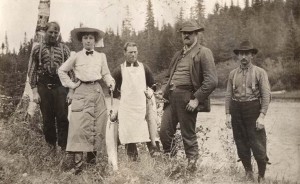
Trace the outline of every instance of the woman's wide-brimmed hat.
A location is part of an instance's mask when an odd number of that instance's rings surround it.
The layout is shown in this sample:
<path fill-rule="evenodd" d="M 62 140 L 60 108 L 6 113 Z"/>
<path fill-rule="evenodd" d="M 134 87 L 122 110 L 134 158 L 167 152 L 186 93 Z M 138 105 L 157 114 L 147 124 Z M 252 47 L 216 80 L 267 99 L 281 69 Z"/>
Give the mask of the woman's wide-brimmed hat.
<path fill-rule="evenodd" d="M 248 52 L 246 51 L 250 52 L 255 55 L 256 53 L 257 55 L 258 49 L 254 48 L 252 44 L 251 45 L 250 41 L 246 40 L 246 41 L 241 42 L 239 48 L 233 50 L 233 51 L 236 55 L 240 54 L 238 53 L 242 51 L 244 52 Z"/>
<path fill-rule="evenodd" d="M 76 28 L 71 31 L 71 34 L 72 38 L 76 39 L 80 42 L 82 41 L 81 38 L 82 40 L 81 36 L 82 38 L 82 33 L 91 33 L 95 34 L 95 39 L 96 39 L 95 41 L 97 42 L 101 40 L 104 36 L 104 32 L 98 29 L 94 28 L 84 27 L 79 27 L 81 28 Z"/>

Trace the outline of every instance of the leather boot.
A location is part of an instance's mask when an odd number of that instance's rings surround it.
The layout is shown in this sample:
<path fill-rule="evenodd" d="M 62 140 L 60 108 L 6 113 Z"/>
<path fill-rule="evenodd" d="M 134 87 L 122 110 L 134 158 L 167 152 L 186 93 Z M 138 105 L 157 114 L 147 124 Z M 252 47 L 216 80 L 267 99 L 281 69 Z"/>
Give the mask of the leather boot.
<path fill-rule="evenodd" d="M 97 152 L 95 151 L 91 152 L 87 152 L 87 162 L 88 164 L 95 165 L 96 164 L 96 160 Z"/>
<path fill-rule="evenodd" d="M 254 182 L 254 178 L 253 171 L 246 171 L 245 179 L 246 181 L 250 181 Z"/>
<path fill-rule="evenodd" d="M 245 178 L 247 181 L 254 181 L 253 168 L 252 169 L 251 159 L 241 159 L 243 165 L 246 173 Z"/>
<path fill-rule="evenodd" d="M 131 161 L 138 161 L 138 152 L 137 147 L 135 143 L 128 143 L 130 144 L 126 144 L 125 147 L 127 151 L 128 159 Z"/>
<path fill-rule="evenodd" d="M 192 159 L 188 159 L 188 164 L 186 170 L 187 168 L 187 171 L 191 172 L 189 173 L 194 173 L 197 169 L 197 164 L 196 166 L 197 162 L 197 158 L 190 158 Z"/>
<path fill-rule="evenodd" d="M 264 180 L 265 173 L 266 169 L 266 164 L 268 164 L 264 161 L 257 161 L 258 169 L 258 176 L 259 174 L 258 178 L 258 182 L 260 182 Z"/>
<path fill-rule="evenodd" d="M 251 172 L 253 171 L 251 161 L 251 159 L 241 159 L 243 165 L 246 172 L 252 171 Z"/>
<path fill-rule="evenodd" d="M 75 170 L 74 174 L 77 175 L 81 173 L 83 168 L 83 153 L 81 152 L 74 152 L 74 158 L 75 156 L 74 163 L 74 170 Z"/>
<path fill-rule="evenodd" d="M 70 171 L 73 167 L 74 168 L 75 161 L 75 157 L 74 153 L 70 152 L 66 152 L 66 154 L 64 156 L 61 167 L 63 171 L 68 172 L 66 171 Z"/>

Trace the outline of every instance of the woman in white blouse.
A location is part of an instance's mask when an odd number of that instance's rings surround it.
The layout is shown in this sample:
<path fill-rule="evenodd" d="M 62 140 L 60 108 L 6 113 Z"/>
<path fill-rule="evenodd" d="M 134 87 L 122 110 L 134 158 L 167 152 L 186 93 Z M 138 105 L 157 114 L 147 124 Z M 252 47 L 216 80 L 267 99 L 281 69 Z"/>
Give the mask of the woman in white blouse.
<path fill-rule="evenodd" d="M 99 82 L 101 79 L 113 90 L 115 86 L 115 82 L 111 75 L 107 65 L 106 54 L 97 52 L 94 49 L 96 43 L 102 40 L 104 33 L 98 29 L 83 27 L 75 29 L 70 32 L 73 38 L 83 43 L 83 49 L 69 58 L 58 70 L 58 74 L 63 85 L 71 90 L 74 90 L 74 94 L 68 99 L 71 100 L 71 111 L 67 146 L 66 150 L 68 153 L 67 163 L 71 161 L 66 169 L 74 169 L 75 174 L 81 173 L 82 169 L 83 152 L 87 152 L 87 163 L 95 164 L 97 151 L 101 154 L 105 154 L 105 135 L 106 125 L 108 118 L 107 108 L 103 91 Z M 70 78 L 67 73 L 72 69 L 74 72 L 76 77 L 79 81 L 75 83 Z"/>

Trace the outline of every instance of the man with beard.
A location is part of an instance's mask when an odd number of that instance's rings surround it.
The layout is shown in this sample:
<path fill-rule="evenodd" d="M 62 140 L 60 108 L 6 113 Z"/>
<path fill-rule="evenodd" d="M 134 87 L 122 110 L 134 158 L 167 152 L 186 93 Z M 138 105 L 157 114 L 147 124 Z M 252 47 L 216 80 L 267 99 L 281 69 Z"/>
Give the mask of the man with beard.
<path fill-rule="evenodd" d="M 174 137 L 177 124 L 180 123 L 180 128 L 184 146 L 186 156 L 188 160 L 187 171 L 194 172 L 197 168 L 196 163 L 199 155 L 198 150 L 198 144 L 196 132 L 196 121 L 198 112 L 203 111 L 209 112 L 209 96 L 216 87 L 217 85 L 217 75 L 213 55 L 210 49 L 200 45 L 197 34 L 205 29 L 198 26 L 197 22 L 191 21 L 185 22 L 180 30 L 184 46 L 180 51 L 176 52 L 170 64 L 169 79 L 163 93 L 164 98 L 169 99 L 169 104 L 165 104 L 164 114 L 163 114 L 160 132 L 160 138 L 163 146 L 164 152 L 173 156 L 177 153 L 174 149 Z"/>
<path fill-rule="evenodd" d="M 258 165 L 258 182 L 264 179 L 265 172 L 268 159 L 266 152 L 266 132 L 264 126 L 264 118 L 267 112 L 271 97 L 270 94 L 270 88 L 267 74 L 264 69 L 253 65 L 253 57 L 259 51 L 253 47 L 249 41 L 243 41 L 238 49 L 233 51 L 237 56 L 240 63 L 239 67 L 230 72 L 227 87 L 225 106 L 226 114 L 226 124 L 228 128 L 232 128 L 234 138 L 237 148 L 238 155 L 243 165 L 246 172 L 246 180 L 254 181 L 253 172 L 251 162 L 251 150 Z"/>
<path fill-rule="evenodd" d="M 69 123 L 67 117 L 68 116 L 67 89 L 63 87 L 58 76 L 57 71 L 60 65 L 68 59 L 70 52 L 68 47 L 60 42 L 60 25 L 56 22 L 49 22 L 46 26 L 46 33 L 44 42 L 38 45 L 33 49 L 32 62 L 31 66 L 29 66 L 29 80 L 33 93 L 33 101 L 41 106 L 40 107 L 43 119 L 43 131 L 45 139 L 52 151 L 56 151 L 56 141 L 63 151 L 66 149 L 68 129 L 68 125 Z"/>

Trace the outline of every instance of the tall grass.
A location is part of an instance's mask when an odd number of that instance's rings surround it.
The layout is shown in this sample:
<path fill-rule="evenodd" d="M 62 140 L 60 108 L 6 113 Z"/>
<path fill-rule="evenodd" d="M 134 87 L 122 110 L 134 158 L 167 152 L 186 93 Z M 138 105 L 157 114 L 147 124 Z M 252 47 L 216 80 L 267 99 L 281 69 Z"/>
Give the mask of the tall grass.
<path fill-rule="evenodd" d="M 209 138 L 208 134 L 210 130 L 202 126 L 197 127 L 197 132 L 199 143 L 199 150 L 200 158 L 197 164 L 198 170 L 194 173 L 190 173 L 186 171 L 187 162 L 183 150 L 182 139 L 178 130 L 174 141 L 176 142 L 177 156 L 171 157 L 162 154 L 154 158 L 150 156 L 145 144 L 138 145 L 140 159 L 136 162 L 128 160 L 124 146 L 119 146 L 118 152 L 119 172 L 113 172 L 111 167 L 107 165 L 105 160 L 102 160 L 100 155 L 96 165 L 91 166 L 85 165 L 83 172 L 79 175 L 74 175 L 69 172 L 63 172 L 61 168 L 61 164 L 64 157 L 64 153 L 58 150 L 54 155 L 45 142 L 42 132 L 41 125 L 41 116 L 37 110 L 35 117 L 31 118 L 25 115 L 26 103 L 22 103 L 9 121 L 0 124 L 1 137 L 0 148 L 0 183 L 7 184 L 13 183 L 22 184 L 29 184 L 33 183 L 40 184 L 69 184 L 73 183 L 86 184 L 100 183 L 109 184 L 168 184 L 177 183 L 175 184 L 203 183 L 248 183 L 243 180 L 244 172 L 238 165 L 236 161 L 236 155 L 232 137 L 228 136 L 228 130 L 221 129 L 218 135 L 225 153 L 225 158 L 215 155 L 206 149 L 204 145 Z M 271 180 L 267 179 L 266 183 L 285 184 L 293 183 L 280 178 Z M 201 158 L 210 157 L 216 162 L 208 163 L 203 163 Z"/>

